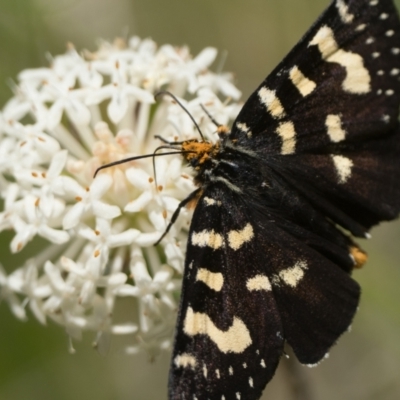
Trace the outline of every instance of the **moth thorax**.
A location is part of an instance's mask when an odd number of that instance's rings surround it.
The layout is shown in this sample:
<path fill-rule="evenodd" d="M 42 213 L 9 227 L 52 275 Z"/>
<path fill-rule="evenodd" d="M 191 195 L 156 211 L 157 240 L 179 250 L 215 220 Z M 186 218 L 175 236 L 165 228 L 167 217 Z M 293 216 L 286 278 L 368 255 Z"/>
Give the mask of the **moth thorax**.
<path fill-rule="evenodd" d="M 194 167 L 199 166 L 203 164 L 208 160 L 213 157 L 218 153 L 219 144 L 214 144 L 207 142 L 200 142 L 195 139 L 193 140 L 187 141 L 182 144 L 182 151 L 187 152 L 183 155 L 189 163 Z"/>

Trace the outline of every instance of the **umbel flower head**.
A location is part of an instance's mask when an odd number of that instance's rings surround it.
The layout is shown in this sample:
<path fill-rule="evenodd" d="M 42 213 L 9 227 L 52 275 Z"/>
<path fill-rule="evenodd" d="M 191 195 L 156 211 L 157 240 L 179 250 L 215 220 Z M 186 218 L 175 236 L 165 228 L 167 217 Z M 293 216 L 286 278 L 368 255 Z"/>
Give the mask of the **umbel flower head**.
<path fill-rule="evenodd" d="M 161 142 L 153 137 L 157 134 L 170 141 L 199 137 L 191 121 L 182 108 L 168 98 L 156 103 L 153 95 L 161 89 L 170 91 L 179 98 L 198 123 L 208 140 L 216 140 L 215 127 L 202 109 L 202 104 L 220 124 L 226 124 L 237 115 L 238 107 L 234 102 L 240 95 L 229 74 L 215 73 L 208 69 L 218 54 L 214 48 L 207 48 L 193 58 L 187 47 L 158 46 L 151 40 L 134 37 L 127 43 L 119 39 L 113 43 L 102 42 L 96 52 L 79 53 L 71 45 L 65 54 L 51 58 L 50 67 L 21 71 L 13 88 L 14 95 L 0 113 L 0 192 L 4 207 L 0 212 L 0 231 L 11 229 L 14 233 L 10 246 L 13 253 L 20 252 L 36 235 L 44 238 L 47 244 L 23 265 L 14 265 L 6 271 L 0 264 L 0 300 L 5 300 L 16 317 L 24 320 L 27 316 L 27 308 L 43 325 L 50 319 L 63 326 L 71 338 L 79 339 L 85 329 L 96 332 L 95 344 L 101 349 L 105 348 L 112 334 L 132 335 L 130 352 L 142 349 L 155 352 L 171 344 L 185 254 L 187 232 L 190 221 L 190 210 L 184 209 L 170 231 L 156 248 L 154 244 L 164 232 L 177 205 L 194 189 L 191 170 L 184 166 L 181 155 L 158 157 L 153 170 L 153 158 L 142 159 L 103 170 L 93 179 L 94 171 L 103 164 L 129 157 L 152 153 Z M 133 308 L 116 322 L 115 309 L 122 298 L 132 298 Z"/>

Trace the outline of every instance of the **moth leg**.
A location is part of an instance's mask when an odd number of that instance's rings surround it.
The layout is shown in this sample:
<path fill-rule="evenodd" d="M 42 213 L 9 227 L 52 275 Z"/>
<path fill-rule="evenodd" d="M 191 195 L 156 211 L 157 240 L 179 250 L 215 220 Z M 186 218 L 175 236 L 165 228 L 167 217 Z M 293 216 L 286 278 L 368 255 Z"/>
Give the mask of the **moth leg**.
<path fill-rule="evenodd" d="M 180 202 L 177 208 L 174 212 L 170 221 L 165 231 L 162 235 L 157 241 L 154 245 L 154 246 L 158 245 L 161 241 L 166 235 L 179 216 L 180 210 L 192 201 L 196 200 L 201 193 L 203 189 L 199 188 L 189 194 L 185 199 Z"/>

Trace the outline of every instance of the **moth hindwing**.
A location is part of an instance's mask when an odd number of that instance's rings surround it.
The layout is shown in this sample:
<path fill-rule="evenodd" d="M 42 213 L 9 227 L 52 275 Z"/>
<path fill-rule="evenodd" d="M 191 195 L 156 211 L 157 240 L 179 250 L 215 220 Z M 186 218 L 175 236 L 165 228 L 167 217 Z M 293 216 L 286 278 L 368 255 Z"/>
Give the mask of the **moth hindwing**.
<path fill-rule="evenodd" d="M 169 396 L 170 400 L 258 399 L 267 383 L 274 374 L 286 341 L 302 364 L 314 365 L 322 360 L 332 346 L 351 323 L 359 302 L 360 288 L 350 275 L 353 269 L 365 263 L 367 256 L 354 241 L 353 237 L 368 237 L 369 229 L 381 221 L 395 219 L 400 211 L 400 137 L 398 118 L 400 99 L 400 22 L 392 0 L 335 0 L 288 55 L 248 99 L 229 132 L 221 128 L 219 143 L 213 144 L 195 139 L 180 143 L 186 160 L 196 171 L 197 203 L 190 228 L 182 292 L 169 378 Z"/>

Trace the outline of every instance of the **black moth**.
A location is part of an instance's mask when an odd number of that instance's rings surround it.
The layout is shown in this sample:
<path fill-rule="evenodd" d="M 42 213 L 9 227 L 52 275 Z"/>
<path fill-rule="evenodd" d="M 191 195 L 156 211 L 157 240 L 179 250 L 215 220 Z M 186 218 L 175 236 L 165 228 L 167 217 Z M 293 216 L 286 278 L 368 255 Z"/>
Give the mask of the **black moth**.
<path fill-rule="evenodd" d="M 169 400 L 257 400 L 273 375 L 287 341 L 302 364 L 315 364 L 322 360 L 339 336 L 349 328 L 359 303 L 360 287 L 349 275 L 366 261 L 366 255 L 351 237 L 368 237 L 368 230 L 380 221 L 394 219 L 400 211 L 400 130 L 398 120 L 400 97 L 400 22 L 392 0 L 335 0 L 298 44 L 248 99 L 235 121 L 231 130 L 219 129 L 220 142 L 213 144 L 195 139 L 179 144 L 185 158 L 195 170 L 198 189 L 180 204 L 197 199 L 189 234 L 182 293 L 169 378 Z"/>
<path fill-rule="evenodd" d="M 350 326 L 359 303 L 360 287 L 349 275 L 367 261 L 367 254 L 354 242 L 353 237 L 369 238 L 368 230 L 381 221 L 395 219 L 400 211 L 400 128 L 398 120 L 400 101 L 400 21 L 392 0 L 335 0 L 288 55 L 252 94 L 237 117 L 231 130 L 221 126 L 218 130 L 220 140 L 215 144 L 196 139 L 160 146 L 175 150 L 164 155 L 181 153 L 196 172 L 195 181 L 199 188 L 182 201 L 170 222 L 175 222 L 181 208 L 193 200 L 197 202 L 189 232 L 182 292 L 169 378 L 169 400 L 258 400 L 265 386 L 274 374 L 286 343 L 291 346 L 300 363 L 313 366 L 324 358 L 331 347 Z M 128 159 L 102 166 L 98 170 L 127 161 Z"/>

